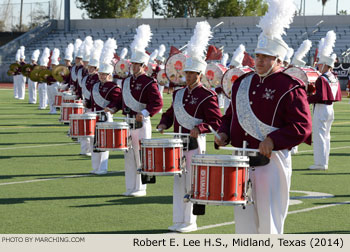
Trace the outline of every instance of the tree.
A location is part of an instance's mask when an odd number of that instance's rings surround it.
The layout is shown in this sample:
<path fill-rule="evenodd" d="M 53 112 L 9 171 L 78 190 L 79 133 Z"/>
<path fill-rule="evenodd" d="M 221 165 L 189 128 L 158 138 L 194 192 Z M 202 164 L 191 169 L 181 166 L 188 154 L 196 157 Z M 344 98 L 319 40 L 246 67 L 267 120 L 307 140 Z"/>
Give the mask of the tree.
<path fill-rule="evenodd" d="M 150 0 L 76 0 L 78 8 L 83 9 L 87 11 L 87 15 L 91 18 L 130 18 L 141 17 L 141 13 L 145 10 Z"/>
<path fill-rule="evenodd" d="M 264 0 L 151 0 L 151 7 L 153 11 L 156 15 L 162 16 L 167 18 L 186 17 L 212 17 L 216 18 L 226 16 L 260 16 L 264 14 L 267 10 L 268 6 Z"/>
<path fill-rule="evenodd" d="M 340 10 L 337 15 L 347 15 L 347 10 Z"/>

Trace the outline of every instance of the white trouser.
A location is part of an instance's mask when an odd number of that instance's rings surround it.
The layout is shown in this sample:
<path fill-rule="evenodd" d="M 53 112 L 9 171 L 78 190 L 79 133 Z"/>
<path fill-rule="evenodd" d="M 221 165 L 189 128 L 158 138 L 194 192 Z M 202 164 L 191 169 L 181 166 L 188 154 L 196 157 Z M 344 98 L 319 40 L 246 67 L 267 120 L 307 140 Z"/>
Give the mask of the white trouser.
<path fill-rule="evenodd" d="M 47 98 L 48 100 L 47 95 L 47 83 L 38 83 L 38 87 L 39 101 L 39 108 L 44 109 L 47 107 L 47 101 L 48 103 Z"/>
<path fill-rule="evenodd" d="M 14 75 L 13 78 L 13 86 L 14 94 L 14 98 L 18 98 L 18 82 L 19 78 L 17 77 L 20 75 Z"/>
<path fill-rule="evenodd" d="M 28 78 L 28 91 L 29 99 L 29 103 L 34 104 L 36 104 L 37 100 L 37 82 L 33 82 L 32 80 Z"/>
<path fill-rule="evenodd" d="M 218 102 L 219 108 L 224 108 L 225 106 L 225 95 L 223 93 L 219 93 L 221 94 L 218 94 Z"/>
<path fill-rule="evenodd" d="M 18 98 L 19 99 L 23 100 L 25 97 L 25 89 L 26 77 L 21 74 L 19 75 L 18 76 L 18 82 L 17 86 Z"/>
<path fill-rule="evenodd" d="M 174 176 L 173 197 L 173 223 L 185 223 L 192 224 L 196 223 L 197 216 L 192 213 L 193 208 L 193 204 L 190 202 L 184 202 L 184 198 L 185 194 L 189 194 L 191 190 L 192 172 L 191 162 L 192 160 L 192 156 L 196 154 L 204 154 L 206 149 L 206 135 L 200 135 L 197 140 L 198 142 L 199 148 L 193 150 L 187 151 L 183 151 L 186 159 L 186 172 L 180 176 L 176 175 Z"/>
<path fill-rule="evenodd" d="M 164 86 L 163 86 L 159 84 L 158 83 L 158 88 L 162 99 L 163 101 L 163 98 Z M 162 108 L 158 113 L 162 113 L 163 112 Z"/>
<path fill-rule="evenodd" d="M 99 171 L 107 171 L 108 169 L 108 165 L 109 151 L 99 152 L 93 152 L 92 150 L 91 155 L 92 167 L 94 172 Z M 111 114 L 110 113 L 106 113 L 107 117 L 107 122 L 113 122 L 113 118 Z M 94 141 L 92 138 L 90 141 L 90 149 L 93 150 L 93 145 Z"/>
<path fill-rule="evenodd" d="M 231 100 L 230 99 L 225 96 L 227 95 L 224 95 L 224 113 L 222 114 L 225 114 L 227 109 L 229 106 L 231 102 Z"/>
<path fill-rule="evenodd" d="M 84 155 L 88 153 L 91 153 L 92 149 L 93 142 L 92 140 L 91 142 L 91 138 L 81 138 L 77 141 L 80 142 L 81 148 L 80 154 Z M 90 143 L 92 142 L 92 144 Z"/>
<path fill-rule="evenodd" d="M 331 135 L 330 137 L 331 126 L 334 120 L 334 114 L 333 105 L 319 104 L 315 104 L 313 113 L 312 134 L 314 153 L 314 164 L 317 165 L 328 166 L 329 157 L 330 151 L 330 141 Z"/>
<path fill-rule="evenodd" d="M 126 192 L 146 191 L 146 184 L 142 184 L 141 179 L 141 174 L 137 174 L 137 169 L 141 168 L 140 153 L 140 143 L 141 139 L 151 139 L 152 131 L 150 117 L 145 117 L 143 123 L 143 127 L 135 130 L 130 130 L 132 148 L 125 152 L 124 156 L 125 160 L 125 178 Z"/>
<path fill-rule="evenodd" d="M 55 97 L 58 92 L 58 82 L 56 82 L 50 85 L 47 85 L 47 92 L 48 102 L 50 109 L 50 113 L 56 113 L 56 107 L 54 106 L 55 102 Z"/>
<path fill-rule="evenodd" d="M 252 198 L 255 203 L 247 205 L 245 210 L 242 206 L 234 206 L 235 226 L 236 234 L 283 234 L 284 222 L 287 215 L 289 202 L 289 195 L 292 173 L 291 158 L 290 151 L 286 150 L 282 150 L 272 154 L 268 165 L 256 167 L 255 171 L 249 170 L 250 178 L 252 182 Z"/>

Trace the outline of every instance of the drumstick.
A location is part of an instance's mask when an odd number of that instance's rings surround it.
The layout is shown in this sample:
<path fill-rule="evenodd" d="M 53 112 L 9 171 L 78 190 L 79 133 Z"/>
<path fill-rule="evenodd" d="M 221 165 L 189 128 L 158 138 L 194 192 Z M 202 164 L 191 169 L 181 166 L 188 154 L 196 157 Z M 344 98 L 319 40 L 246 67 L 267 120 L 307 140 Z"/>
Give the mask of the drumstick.
<path fill-rule="evenodd" d="M 221 140 L 221 138 L 219 134 L 209 125 L 208 124 L 209 129 L 214 135 L 217 139 Z"/>
<path fill-rule="evenodd" d="M 177 135 L 190 136 L 190 134 L 188 133 L 179 133 L 171 132 L 167 132 L 162 134 L 169 135 Z"/>

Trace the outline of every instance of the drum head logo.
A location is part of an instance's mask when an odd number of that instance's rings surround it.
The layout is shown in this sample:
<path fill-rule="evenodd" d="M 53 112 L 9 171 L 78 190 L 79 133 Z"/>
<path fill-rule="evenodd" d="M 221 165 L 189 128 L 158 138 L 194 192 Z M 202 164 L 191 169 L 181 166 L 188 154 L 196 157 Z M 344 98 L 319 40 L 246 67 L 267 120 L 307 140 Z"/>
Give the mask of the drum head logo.
<path fill-rule="evenodd" d="M 214 71 L 210 70 L 208 70 L 206 74 L 207 79 L 209 80 L 213 80 L 214 78 L 214 74 L 215 76 Z"/>
<path fill-rule="evenodd" d="M 266 37 L 262 36 L 259 38 L 258 47 L 261 48 L 266 48 L 268 43 L 268 41 Z"/>
<path fill-rule="evenodd" d="M 199 197 L 201 198 L 205 198 L 206 196 L 207 178 L 206 178 L 207 173 L 205 169 L 201 169 L 200 173 L 200 177 L 199 186 L 200 186 L 199 191 Z"/>
<path fill-rule="evenodd" d="M 179 60 L 175 62 L 174 66 L 177 71 L 178 69 L 178 71 L 183 69 L 183 65 L 181 61 Z M 191 64 L 192 66 L 192 63 Z"/>

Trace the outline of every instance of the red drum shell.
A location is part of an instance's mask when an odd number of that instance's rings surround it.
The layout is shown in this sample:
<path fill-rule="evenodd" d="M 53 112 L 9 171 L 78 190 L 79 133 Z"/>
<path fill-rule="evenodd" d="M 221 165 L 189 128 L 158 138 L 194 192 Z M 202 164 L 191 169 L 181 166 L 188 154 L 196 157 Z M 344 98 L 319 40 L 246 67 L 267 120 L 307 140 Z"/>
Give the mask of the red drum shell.
<path fill-rule="evenodd" d="M 192 190 L 191 201 L 202 204 L 221 205 L 238 205 L 246 203 L 245 188 L 247 185 L 247 169 L 249 165 L 249 161 L 248 157 L 244 156 L 220 155 L 194 155 L 192 158 Z"/>
<path fill-rule="evenodd" d="M 95 136 L 96 140 L 96 144 L 95 148 L 100 151 L 104 151 L 115 150 L 117 151 L 126 150 L 129 148 L 128 141 L 129 129 L 129 125 L 124 122 L 104 122 L 102 123 L 96 123 L 96 134 Z"/>
<path fill-rule="evenodd" d="M 93 113 L 88 113 L 84 114 L 74 114 L 70 115 L 70 136 L 72 137 L 83 138 L 94 137 L 95 133 L 96 121 L 96 117 L 97 115 Z"/>
<path fill-rule="evenodd" d="M 142 169 L 141 173 L 149 175 L 172 175 L 181 173 L 181 162 L 183 154 L 183 144 L 181 139 L 141 139 L 141 151 Z"/>
<path fill-rule="evenodd" d="M 54 107 L 61 107 L 61 106 L 63 99 L 63 95 L 62 93 L 58 93 L 56 96 L 55 94 Z"/>
<path fill-rule="evenodd" d="M 230 99 L 231 97 L 231 92 L 232 86 L 235 80 L 239 78 L 242 75 L 250 72 L 254 70 L 249 67 L 244 67 L 240 68 L 233 68 L 226 71 L 223 76 L 221 81 L 221 85 L 224 93 L 226 97 Z"/>
<path fill-rule="evenodd" d="M 82 103 L 62 103 L 61 108 L 61 114 L 60 121 L 65 123 L 69 123 L 70 122 L 70 118 L 69 120 L 71 114 L 83 114 L 84 112 L 84 107 Z"/>

